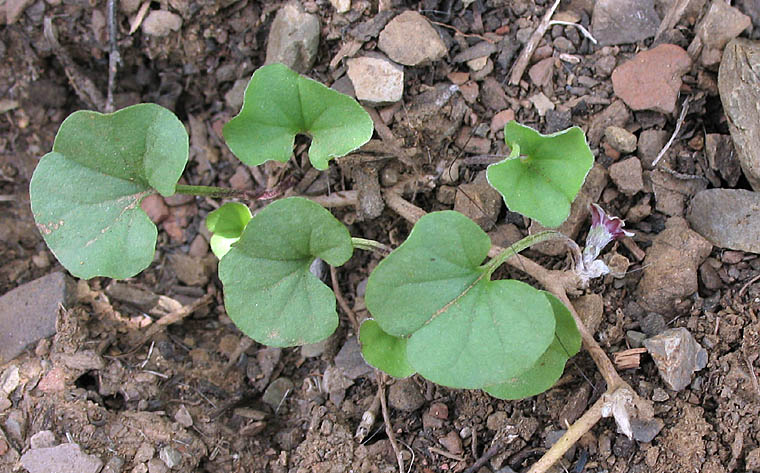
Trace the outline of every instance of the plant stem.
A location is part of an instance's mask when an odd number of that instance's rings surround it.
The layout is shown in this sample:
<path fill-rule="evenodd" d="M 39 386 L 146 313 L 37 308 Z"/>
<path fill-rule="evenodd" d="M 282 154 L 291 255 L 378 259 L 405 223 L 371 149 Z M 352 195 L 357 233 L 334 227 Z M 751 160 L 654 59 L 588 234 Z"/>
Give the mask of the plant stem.
<path fill-rule="evenodd" d="M 550 230 L 546 230 L 533 235 L 530 235 L 524 238 L 504 249 L 494 258 L 485 265 L 485 268 L 488 272 L 487 276 L 489 277 L 498 267 L 508 259 L 516 255 L 523 250 L 538 243 L 549 240 L 560 239 L 567 239 L 566 236 L 556 231 Z"/>
<path fill-rule="evenodd" d="M 367 239 L 355 237 L 352 237 L 352 244 L 355 249 L 360 249 L 370 251 L 374 251 L 386 255 L 390 253 L 391 249 L 386 245 L 374 240 Z"/>
<path fill-rule="evenodd" d="M 217 198 L 221 198 L 233 196 L 247 198 L 247 191 L 237 190 L 237 189 L 209 186 L 203 186 L 185 185 L 177 184 L 174 191 L 179 194 L 188 195 Z"/>

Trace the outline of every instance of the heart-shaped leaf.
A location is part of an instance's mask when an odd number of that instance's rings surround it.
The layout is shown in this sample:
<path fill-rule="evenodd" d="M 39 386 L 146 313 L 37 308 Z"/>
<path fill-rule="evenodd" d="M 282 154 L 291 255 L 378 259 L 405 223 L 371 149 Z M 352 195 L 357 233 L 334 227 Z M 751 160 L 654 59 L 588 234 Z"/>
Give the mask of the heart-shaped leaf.
<path fill-rule="evenodd" d="M 213 234 L 210 239 L 209 243 L 212 250 L 219 260 L 230 250 L 232 244 L 238 241 L 246 226 L 252 217 L 250 210 L 247 206 L 236 202 L 227 202 L 217 209 L 208 214 L 206 221 L 206 226 Z"/>
<path fill-rule="evenodd" d="M 269 160 L 287 162 L 292 155 L 295 135 L 301 133 L 311 136 L 312 141 L 308 155 L 313 166 L 320 170 L 327 169 L 329 159 L 343 156 L 363 145 L 371 138 L 374 125 L 368 114 L 354 99 L 298 74 L 282 64 L 272 64 L 258 69 L 253 75 L 246 89 L 242 108 L 239 114 L 224 126 L 223 132 L 226 142 L 234 154 L 246 164 L 254 166 Z"/>
<path fill-rule="evenodd" d="M 491 246 L 490 240 L 477 224 L 457 211 L 433 212 L 420 219 L 405 242 L 380 263 L 369 278 L 365 298 L 367 307 L 382 330 L 392 336 L 407 338 L 407 357 L 412 367 L 424 377 L 439 384 L 460 388 L 481 388 L 504 382 L 530 368 L 546 350 L 553 338 L 555 323 L 551 305 L 541 292 L 519 281 L 490 281 L 490 267 L 482 264 Z"/>
<path fill-rule="evenodd" d="M 594 157 L 586 142 L 584 133 L 579 127 L 573 127 L 553 134 L 543 135 L 528 127 L 511 120 L 504 128 L 505 140 L 513 152 L 506 160 L 489 166 L 487 170 L 487 180 L 502 196 L 509 209 L 534 219 L 546 227 L 557 227 L 569 217 L 570 207 L 594 162 Z"/>
<path fill-rule="evenodd" d="M 98 276 L 125 278 L 133 276 L 152 263 L 158 230 L 140 207 L 142 198 L 156 191 L 165 196 L 171 196 L 188 159 L 188 137 L 184 127 L 173 113 L 155 104 L 138 104 L 107 115 L 91 111 L 77 111 L 64 120 L 56 136 L 52 151 L 41 158 L 30 182 L 30 198 L 35 220 L 47 244 L 64 267 L 75 276 L 86 279 Z"/>
<path fill-rule="evenodd" d="M 361 323 L 359 340 L 363 357 L 368 364 L 396 378 L 406 378 L 415 373 L 406 356 L 407 339 L 390 335 L 383 331 L 374 319 L 366 319 Z"/>
<path fill-rule="evenodd" d="M 567 360 L 580 350 L 581 338 L 576 325 L 568 309 L 554 296 L 547 292 L 543 292 L 551 304 L 556 322 L 555 338 L 544 353 L 531 368 L 510 380 L 504 383 L 483 389 L 488 393 L 497 398 L 512 400 L 520 399 L 536 395 L 550 389 L 563 373 Z"/>
<path fill-rule="evenodd" d="M 308 199 L 293 197 L 273 202 L 255 215 L 248 223 L 239 240 L 220 261 L 218 272 L 224 287 L 226 309 L 229 316 L 243 333 L 263 344 L 281 347 L 301 345 L 326 339 L 338 325 L 335 297 L 331 290 L 308 270 L 316 257 L 334 266 L 341 266 L 351 257 L 353 250 L 351 238 L 346 227 L 324 208 Z"/>

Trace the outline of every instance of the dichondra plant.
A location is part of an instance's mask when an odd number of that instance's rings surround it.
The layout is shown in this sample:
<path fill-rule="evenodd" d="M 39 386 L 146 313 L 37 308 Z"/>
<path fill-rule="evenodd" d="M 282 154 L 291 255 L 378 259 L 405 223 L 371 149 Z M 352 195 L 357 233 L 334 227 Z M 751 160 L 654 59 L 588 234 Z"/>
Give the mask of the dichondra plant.
<path fill-rule="evenodd" d="M 499 398 L 514 399 L 534 395 L 550 388 L 562 374 L 566 361 L 580 349 L 581 339 L 572 315 L 558 297 L 519 281 L 493 279 L 501 263 L 534 243 L 559 236 L 554 230 L 532 235 L 488 258 L 493 246 L 487 234 L 471 220 L 454 210 L 430 213 L 417 222 L 405 242 L 379 263 L 368 279 L 365 302 L 372 317 L 362 322 L 359 338 L 366 362 L 398 378 L 417 373 L 436 383 L 457 388 L 479 388 Z M 177 184 L 188 158 L 188 136 L 182 124 L 171 112 L 155 104 L 140 104 L 108 114 L 86 111 L 75 112 L 61 124 L 51 152 L 41 158 L 30 185 L 32 207 L 37 224 L 51 251 L 71 274 L 86 279 L 98 276 L 125 278 L 135 275 L 152 263 L 158 230 L 140 207 L 141 200 L 154 192 L 166 197 L 178 193 L 224 198 L 236 196 L 236 191 L 223 188 Z M 242 203 L 228 202 L 209 214 L 205 223 L 213 235 L 209 244 L 218 258 L 226 311 L 243 333 L 263 344 L 285 347 L 315 342 L 327 338 L 339 324 L 333 291 L 309 270 L 316 258 L 336 267 L 347 263 L 355 249 L 372 248 L 373 242 L 350 236 L 348 229 L 326 209 L 303 197 L 288 197 L 275 201 L 254 214 Z M 277 64 L 259 68 L 251 78 L 240 113 L 224 126 L 223 135 L 233 153 L 247 165 L 258 165 L 268 160 L 289 161 L 296 134 L 310 136 L 309 158 L 315 169 L 326 170 L 330 160 L 346 155 L 371 139 L 373 122 L 358 102 Z M 507 206 L 551 228 L 561 225 L 594 160 L 579 127 L 546 136 L 512 121 L 505 127 L 505 138 L 512 152 L 505 160 L 488 168 L 487 179 L 502 195 Z M 576 264 L 586 278 L 604 274 L 596 258 L 606 242 L 599 240 Z"/>

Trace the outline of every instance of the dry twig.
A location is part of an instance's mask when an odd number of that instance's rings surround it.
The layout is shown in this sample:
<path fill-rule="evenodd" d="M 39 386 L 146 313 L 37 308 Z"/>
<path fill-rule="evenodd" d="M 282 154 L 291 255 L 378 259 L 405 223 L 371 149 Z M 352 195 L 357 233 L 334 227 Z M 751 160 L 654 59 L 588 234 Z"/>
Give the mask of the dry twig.
<path fill-rule="evenodd" d="M 398 465 L 399 473 L 404 473 L 404 463 L 402 455 L 397 443 L 390 419 L 389 412 L 387 405 L 385 393 L 385 384 L 387 375 L 376 370 L 380 402 L 387 435 L 396 456 Z"/>
<path fill-rule="evenodd" d="M 340 288 L 337 276 L 337 271 L 334 266 L 330 265 L 330 272 L 333 291 L 335 294 L 336 299 L 341 308 L 346 313 L 358 340 L 359 332 L 359 323 L 356 314 L 345 299 Z"/>
<path fill-rule="evenodd" d="M 115 0 L 108 0 L 107 5 L 107 21 L 109 37 L 109 69 L 106 101 L 104 112 L 109 113 L 114 111 L 114 99 L 113 95 L 117 70 L 118 66 L 121 61 L 120 54 L 118 50 L 117 39 L 116 7 Z"/>
<path fill-rule="evenodd" d="M 550 25 L 551 18 L 559 5 L 560 0 L 555 0 L 552 6 L 546 12 L 539 25 L 533 33 L 521 52 L 512 69 L 509 82 L 512 85 L 517 85 L 520 81 L 524 72 L 527 67 L 532 56 L 540 41 Z"/>
<path fill-rule="evenodd" d="M 689 96 L 683 101 L 681 112 L 677 121 L 675 129 L 669 140 L 658 154 L 652 164 L 653 169 L 658 163 L 670 147 L 679 133 L 684 120 L 689 108 L 689 104 L 691 97 Z"/>

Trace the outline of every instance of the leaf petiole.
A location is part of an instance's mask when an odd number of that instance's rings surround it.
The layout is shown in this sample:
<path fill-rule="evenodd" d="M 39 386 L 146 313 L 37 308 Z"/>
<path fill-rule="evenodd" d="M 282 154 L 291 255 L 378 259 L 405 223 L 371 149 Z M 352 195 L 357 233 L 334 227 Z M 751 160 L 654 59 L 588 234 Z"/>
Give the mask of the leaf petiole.
<path fill-rule="evenodd" d="M 200 196 L 204 197 L 221 198 L 235 196 L 245 197 L 247 195 L 247 191 L 243 191 L 236 189 L 211 186 L 207 186 L 185 185 L 177 184 L 175 190 L 177 194 Z"/>
<path fill-rule="evenodd" d="M 536 244 L 546 241 L 558 239 L 568 239 L 568 237 L 561 233 L 553 230 L 547 230 L 531 235 L 530 235 L 507 247 L 498 255 L 482 266 L 485 270 L 489 278 L 496 269 L 509 258 L 516 255 L 525 249 Z"/>
<path fill-rule="evenodd" d="M 391 248 L 384 244 L 374 240 L 366 239 L 362 238 L 352 237 L 352 244 L 355 249 L 360 249 L 368 251 L 374 251 L 379 253 L 383 255 L 387 255 L 391 252 Z"/>

